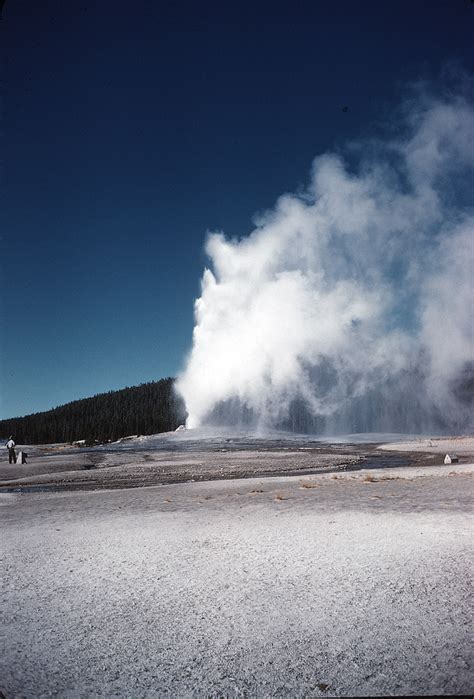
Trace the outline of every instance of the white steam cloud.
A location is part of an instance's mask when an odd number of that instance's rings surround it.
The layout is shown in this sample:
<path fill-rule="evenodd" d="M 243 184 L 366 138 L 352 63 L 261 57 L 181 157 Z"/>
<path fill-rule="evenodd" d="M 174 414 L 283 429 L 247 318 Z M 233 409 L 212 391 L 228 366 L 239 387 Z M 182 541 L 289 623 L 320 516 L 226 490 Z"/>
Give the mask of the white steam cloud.
<path fill-rule="evenodd" d="M 340 155 L 328 154 L 315 158 L 310 183 L 303 193 L 282 195 L 273 210 L 259 217 L 254 231 L 247 237 L 229 240 L 221 232 L 209 235 L 206 246 L 211 265 L 203 274 L 201 296 L 196 302 L 193 347 L 177 386 L 186 403 L 190 428 L 218 421 L 226 423 L 250 422 L 259 426 L 284 426 L 302 431 L 351 431 L 439 429 L 465 429 L 469 424 L 468 390 L 473 363 L 472 300 L 474 219 L 468 202 L 474 166 L 474 109 L 466 96 L 439 100 L 420 98 L 405 115 L 403 139 L 359 145 L 361 155 L 357 168 L 350 168 Z"/>

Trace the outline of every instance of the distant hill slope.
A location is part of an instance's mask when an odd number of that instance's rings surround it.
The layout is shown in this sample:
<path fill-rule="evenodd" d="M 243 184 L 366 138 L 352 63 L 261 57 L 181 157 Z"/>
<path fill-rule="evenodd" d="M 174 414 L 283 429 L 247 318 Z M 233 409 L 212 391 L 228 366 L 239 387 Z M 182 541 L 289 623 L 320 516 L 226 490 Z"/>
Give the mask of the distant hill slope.
<path fill-rule="evenodd" d="M 0 436 L 6 438 L 12 434 L 18 444 L 40 444 L 60 442 L 70 442 L 83 439 L 87 442 L 113 440 L 132 434 L 152 434 L 173 430 L 185 421 L 184 403 L 175 395 L 173 388 L 174 378 L 166 378 L 159 381 L 101 394 L 69 403 L 47 411 L 0 421 Z"/>

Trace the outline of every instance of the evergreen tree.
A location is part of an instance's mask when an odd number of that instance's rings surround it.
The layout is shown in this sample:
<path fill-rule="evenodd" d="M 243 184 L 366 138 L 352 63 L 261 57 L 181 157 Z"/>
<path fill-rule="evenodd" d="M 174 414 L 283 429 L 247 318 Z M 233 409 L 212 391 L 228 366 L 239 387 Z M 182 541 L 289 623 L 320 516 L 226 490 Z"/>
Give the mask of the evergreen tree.
<path fill-rule="evenodd" d="M 184 404 L 174 391 L 174 379 L 168 378 L 98 395 L 66 404 L 47 411 L 0 421 L 0 435 L 6 439 L 12 433 L 17 443 L 28 444 L 42 444 L 60 442 L 70 442 L 84 439 L 87 443 L 102 442 L 116 439 L 133 434 L 152 434 L 174 430 L 178 425 L 183 424 L 186 418 Z"/>

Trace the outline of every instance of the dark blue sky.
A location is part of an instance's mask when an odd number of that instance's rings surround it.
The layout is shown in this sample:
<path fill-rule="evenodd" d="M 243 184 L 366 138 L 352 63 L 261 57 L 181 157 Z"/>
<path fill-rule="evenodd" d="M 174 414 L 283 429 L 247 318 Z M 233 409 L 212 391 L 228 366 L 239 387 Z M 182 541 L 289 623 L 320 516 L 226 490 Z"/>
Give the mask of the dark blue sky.
<path fill-rule="evenodd" d="M 472 36 L 474 5 L 468 0 L 353 1 L 284 3 L 213 3 L 103 0 L 85 3 L 7 0 L 1 25 L 2 67 L 2 179 L 1 186 L 2 316 L 1 417 L 27 414 L 92 394 L 177 374 L 191 345 L 193 306 L 205 261 L 203 247 L 206 231 L 220 229 L 231 235 L 244 235 L 251 231 L 253 214 L 272 205 L 281 192 L 296 189 L 306 182 L 313 157 L 380 128 L 389 121 L 407 82 L 420 78 L 435 79 L 448 61 L 456 61 L 469 71 L 473 69 Z"/>

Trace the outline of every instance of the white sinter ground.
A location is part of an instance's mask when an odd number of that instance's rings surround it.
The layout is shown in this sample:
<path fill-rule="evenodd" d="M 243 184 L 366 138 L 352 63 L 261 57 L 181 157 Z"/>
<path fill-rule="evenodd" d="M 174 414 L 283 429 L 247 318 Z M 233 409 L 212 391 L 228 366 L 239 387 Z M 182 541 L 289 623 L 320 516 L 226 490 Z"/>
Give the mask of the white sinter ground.
<path fill-rule="evenodd" d="M 0 688 L 6 697 L 79 696 L 260 696 L 333 696 L 471 693 L 473 685 L 470 663 L 471 534 L 469 465 L 457 464 L 455 469 L 442 466 L 428 469 L 423 477 L 411 477 L 407 468 L 330 475 L 186 483 L 124 490 L 0 494 L 2 586 Z"/>

